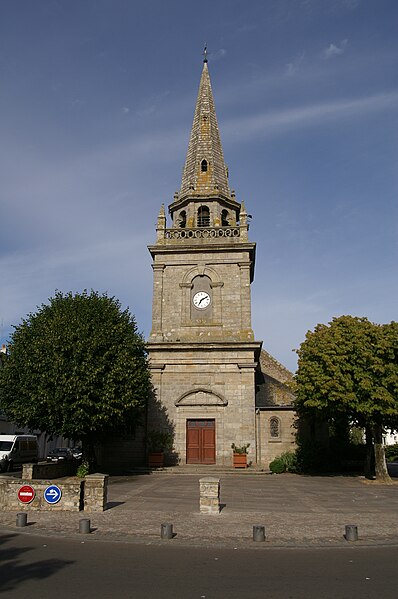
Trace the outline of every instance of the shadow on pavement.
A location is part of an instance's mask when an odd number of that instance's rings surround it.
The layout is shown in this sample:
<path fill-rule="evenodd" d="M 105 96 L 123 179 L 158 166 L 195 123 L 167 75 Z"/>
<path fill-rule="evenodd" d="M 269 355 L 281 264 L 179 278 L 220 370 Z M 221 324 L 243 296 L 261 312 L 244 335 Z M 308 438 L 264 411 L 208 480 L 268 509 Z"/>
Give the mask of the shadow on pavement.
<path fill-rule="evenodd" d="M 126 503 L 122 501 L 112 501 L 107 503 L 107 510 L 117 507 L 124 504 Z"/>
<path fill-rule="evenodd" d="M 8 535 L 0 535 L 0 564 L 0 593 L 10 591 L 26 581 L 34 579 L 43 579 L 51 576 L 59 570 L 74 563 L 73 561 L 54 559 L 47 559 L 29 563 L 30 560 L 26 560 L 26 554 L 35 548 L 27 545 L 23 547 L 6 546 L 19 535 L 10 534 Z"/>

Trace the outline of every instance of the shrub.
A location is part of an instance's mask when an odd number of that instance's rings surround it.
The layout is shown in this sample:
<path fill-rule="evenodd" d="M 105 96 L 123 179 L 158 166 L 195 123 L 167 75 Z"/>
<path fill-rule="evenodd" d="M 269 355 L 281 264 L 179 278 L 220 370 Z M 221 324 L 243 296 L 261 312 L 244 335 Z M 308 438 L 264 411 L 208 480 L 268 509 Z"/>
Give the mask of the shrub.
<path fill-rule="evenodd" d="M 285 466 L 280 457 L 278 457 L 273 460 L 269 465 L 269 467 L 272 473 L 280 474 L 285 472 Z"/>
<path fill-rule="evenodd" d="M 279 474 L 285 472 L 297 472 L 297 460 L 295 452 L 284 452 L 279 456 L 272 461 L 269 465 L 271 472 Z"/>
<path fill-rule="evenodd" d="M 86 462 L 82 462 L 77 469 L 76 476 L 80 478 L 83 478 L 89 474 L 89 464 Z"/>
<path fill-rule="evenodd" d="M 386 459 L 388 461 L 398 461 L 398 444 L 393 444 L 395 445 L 388 445 L 384 447 Z"/>
<path fill-rule="evenodd" d="M 250 447 L 250 443 L 245 444 L 240 446 L 235 445 L 235 443 L 232 443 L 231 447 L 234 453 L 241 454 L 247 454 L 248 452 L 248 448 Z"/>
<path fill-rule="evenodd" d="M 174 435 L 170 432 L 156 431 L 151 431 L 148 435 L 148 441 L 149 451 L 154 452 L 171 451 L 173 447 L 174 439 Z"/>
<path fill-rule="evenodd" d="M 315 441 L 303 440 L 299 438 L 298 441 L 298 448 L 296 452 L 297 466 L 298 471 L 304 473 L 321 473 L 330 471 L 330 456 L 328 451 L 323 444 Z"/>

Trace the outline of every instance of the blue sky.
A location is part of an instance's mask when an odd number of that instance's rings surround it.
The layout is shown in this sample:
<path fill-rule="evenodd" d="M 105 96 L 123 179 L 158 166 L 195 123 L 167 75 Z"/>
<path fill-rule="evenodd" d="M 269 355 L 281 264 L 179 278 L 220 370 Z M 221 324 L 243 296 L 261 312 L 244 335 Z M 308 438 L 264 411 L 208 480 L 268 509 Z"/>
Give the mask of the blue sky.
<path fill-rule="evenodd" d="M 59 290 L 66 292 L 92 288 L 119 298 L 136 316 L 139 328 L 148 337 L 151 320 L 152 270 L 147 245 L 154 242 L 156 219 L 161 203 L 170 204 L 175 190 L 179 189 L 202 66 L 202 48 L 207 42 L 211 78 L 226 163 L 229 167 L 230 183 L 253 217 L 249 237 L 257 243 L 256 272 L 252 292 L 254 334 L 271 354 L 293 371 L 297 365 L 295 352 L 309 328 L 343 314 L 366 316 L 377 323 L 397 320 L 398 156 L 398 4 L 395 0 L 217 0 L 207 3 L 184 0 L 39 0 L 4 0 L 0 7 L 0 273 L 0 342 L 6 342 L 12 326 Z"/>

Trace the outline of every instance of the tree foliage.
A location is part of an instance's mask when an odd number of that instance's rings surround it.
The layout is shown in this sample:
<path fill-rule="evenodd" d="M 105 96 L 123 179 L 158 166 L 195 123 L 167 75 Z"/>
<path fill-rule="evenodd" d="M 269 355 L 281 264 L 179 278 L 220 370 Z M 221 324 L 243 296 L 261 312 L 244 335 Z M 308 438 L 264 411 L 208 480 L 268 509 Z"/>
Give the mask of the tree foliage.
<path fill-rule="evenodd" d="M 15 328 L 10 341 L 8 358 L 0 372 L 0 404 L 8 417 L 19 425 L 33 429 L 38 428 L 51 434 L 82 440 L 90 444 L 101 439 L 102 435 L 112 432 L 126 432 L 136 424 L 150 392 L 150 377 L 146 360 L 144 340 L 138 332 L 135 320 L 128 310 L 122 311 L 119 301 L 104 294 L 85 291 L 79 294 L 57 292 L 47 305 L 42 305 L 35 314 L 30 314 Z"/>
<path fill-rule="evenodd" d="M 398 324 L 394 322 L 384 325 L 373 324 L 365 318 L 342 316 L 332 320 L 328 325 L 320 324 L 306 334 L 306 338 L 297 351 L 299 358 L 296 378 L 297 390 L 296 408 L 302 413 L 316 413 L 330 422 L 342 415 L 346 415 L 352 423 L 365 428 L 372 435 L 375 446 L 375 454 L 381 451 L 381 437 L 383 427 L 396 428 L 398 420 Z M 376 472 L 381 478 L 386 476 L 384 455 L 376 455 Z"/>

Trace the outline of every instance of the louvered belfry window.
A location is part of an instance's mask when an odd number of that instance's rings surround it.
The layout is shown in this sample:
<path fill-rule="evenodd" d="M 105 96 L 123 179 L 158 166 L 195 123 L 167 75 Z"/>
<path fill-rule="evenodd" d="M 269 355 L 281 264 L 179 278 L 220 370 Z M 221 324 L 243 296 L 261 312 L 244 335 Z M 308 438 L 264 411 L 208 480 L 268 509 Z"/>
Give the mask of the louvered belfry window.
<path fill-rule="evenodd" d="M 202 206 L 198 208 L 197 219 L 197 226 L 200 227 L 209 227 L 210 225 L 210 215 L 209 208 L 206 206 Z"/>
<path fill-rule="evenodd" d="M 222 227 L 226 227 L 229 226 L 229 222 L 228 219 L 229 215 L 227 210 L 222 210 L 221 215 L 221 225 Z"/>

